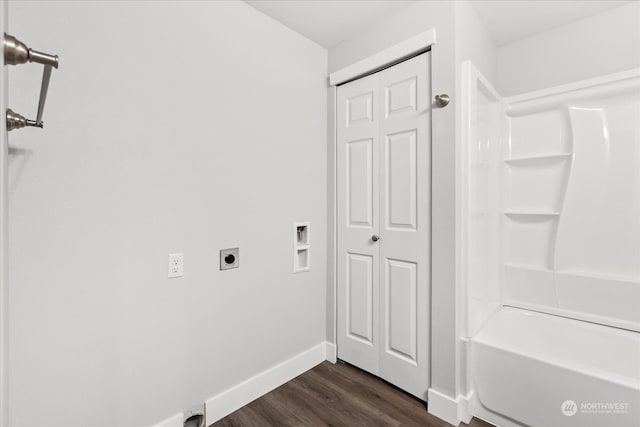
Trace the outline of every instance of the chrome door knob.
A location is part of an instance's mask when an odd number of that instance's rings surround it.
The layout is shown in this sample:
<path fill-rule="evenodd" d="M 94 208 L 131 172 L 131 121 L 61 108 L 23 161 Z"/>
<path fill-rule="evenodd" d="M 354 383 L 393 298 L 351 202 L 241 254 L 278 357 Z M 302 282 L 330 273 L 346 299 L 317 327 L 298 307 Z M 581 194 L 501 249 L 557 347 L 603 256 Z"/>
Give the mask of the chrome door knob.
<path fill-rule="evenodd" d="M 445 94 L 440 94 L 442 95 L 436 95 L 435 98 L 435 102 L 437 107 L 442 108 L 448 105 L 450 101 L 450 97 L 449 96 Z"/>
<path fill-rule="evenodd" d="M 380 237 L 377 235 L 372 235 L 371 240 L 374 242 L 376 242 L 380 240 Z"/>

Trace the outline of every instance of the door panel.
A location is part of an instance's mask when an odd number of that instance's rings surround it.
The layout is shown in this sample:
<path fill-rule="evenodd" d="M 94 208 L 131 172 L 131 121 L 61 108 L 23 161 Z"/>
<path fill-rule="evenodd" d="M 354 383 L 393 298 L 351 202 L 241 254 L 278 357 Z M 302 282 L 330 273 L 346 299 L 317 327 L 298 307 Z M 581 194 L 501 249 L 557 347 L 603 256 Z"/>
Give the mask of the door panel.
<path fill-rule="evenodd" d="M 373 92 L 369 92 L 352 97 L 347 100 L 347 122 L 346 126 L 349 127 L 363 123 L 372 122 L 373 120 L 372 112 L 373 104 Z"/>
<path fill-rule="evenodd" d="M 373 158 L 372 153 L 373 139 L 358 141 L 351 141 L 346 143 L 347 157 L 346 165 L 347 187 L 348 212 L 347 213 L 349 226 L 364 226 L 370 228 L 372 227 L 373 212 Z"/>
<path fill-rule="evenodd" d="M 347 333 L 350 338 L 364 341 L 367 344 L 372 345 L 373 331 L 373 314 L 372 310 L 373 296 L 373 259 L 371 256 L 348 253 L 347 270 L 347 318 L 348 324 Z"/>
<path fill-rule="evenodd" d="M 410 110 L 416 110 L 417 89 L 416 82 L 417 80 L 415 76 L 414 77 L 388 85 L 385 89 L 385 109 L 386 113 L 385 117 L 389 117 L 393 114 L 401 113 Z"/>
<path fill-rule="evenodd" d="M 337 157 L 338 237 L 337 271 L 338 277 L 338 357 L 377 375 L 425 401 L 428 387 L 430 260 L 430 189 L 431 117 L 430 56 L 426 53 L 374 74 L 338 87 L 337 113 L 338 138 Z M 371 237 L 375 235 L 380 237 L 377 242 Z"/>
<path fill-rule="evenodd" d="M 387 342 L 386 352 L 412 364 L 417 364 L 417 309 L 416 305 L 417 297 L 417 267 L 416 263 L 394 260 L 387 260 L 384 288 L 386 305 L 386 312 L 385 323 Z"/>
<path fill-rule="evenodd" d="M 417 158 L 416 131 L 413 129 L 409 131 L 386 136 L 385 192 L 386 228 L 397 228 L 416 231 L 417 217 Z"/>
<path fill-rule="evenodd" d="M 380 225 L 380 260 L 388 270 L 380 301 L 381 315 L 387 325 L 381 331 L 383 344 L 380 349 L 379 364 L 379 376 L 425 401 L 429 382 L 428 370 L 429 366 L 430 248 L 430 217 L 431 115 L 430 58 L 428 53 L 403 62 L 380 73 L 380 86 L 386 95 L 380 101 L 389 112 L 379 123 L 380 138 L 386 142 L 386 154 L 381 158 L 380 177 L 386 188 L 380 195 Z"/>
<path fill-rule="evenodd" d="M 337 265 L 339 283 L 337 291 L 338 309 L 337 323 L 339 356 L 374 374 L 378 375 L 378 359 L 380 335 L 378 331 L 379 291 L 379 253 L 370 236 L 378 233 L 379 205 L 378 171 L 379 167 L 378 140 L 378 75 L 372 75 L 339 88 L 337 100 L 337 125 L 339 129 L 339 140 L 337 149 L 338 213 L 337 223 L 339 231 Z"/>

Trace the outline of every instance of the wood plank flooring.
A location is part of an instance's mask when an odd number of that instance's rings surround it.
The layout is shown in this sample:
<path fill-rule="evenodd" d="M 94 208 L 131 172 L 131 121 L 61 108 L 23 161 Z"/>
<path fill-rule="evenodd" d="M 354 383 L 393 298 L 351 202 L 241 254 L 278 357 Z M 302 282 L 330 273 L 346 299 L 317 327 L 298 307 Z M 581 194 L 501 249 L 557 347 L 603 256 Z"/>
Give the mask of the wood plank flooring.
<path fill-rule="evenodd" d="M 424 403 L 380 379 L 348 364 L 323 362 L 319 365 L 213 424 L 217 427 L 312 426 L 342 426 L 346 427 L 371 426 L 404 426 L 449 427 L 449 424 L 429 414 L 426 410 Z M 473 427 L 488 427 L 492 425 L 474 418 L 468 426 Z"/>

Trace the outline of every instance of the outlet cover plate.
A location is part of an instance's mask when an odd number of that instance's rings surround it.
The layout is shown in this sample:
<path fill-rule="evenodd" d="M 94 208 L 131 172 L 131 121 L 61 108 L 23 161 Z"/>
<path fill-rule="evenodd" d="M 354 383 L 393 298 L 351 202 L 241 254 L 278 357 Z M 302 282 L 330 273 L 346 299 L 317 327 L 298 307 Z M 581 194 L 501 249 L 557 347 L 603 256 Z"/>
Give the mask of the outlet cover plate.
<path fill-rule="evenodd" d="M 184 257 L 183 253 L 175 253 L 169 254 L 168 265 L 168 278 L 172 278 L 183 277 L 183 263 Z"/>
<path fill-rule="evenodd" d="M 225 270 L 237 268 L 239 267 L 239 248 L 231 248 L 225 249 L 220 250 L 220 270 Z"/>

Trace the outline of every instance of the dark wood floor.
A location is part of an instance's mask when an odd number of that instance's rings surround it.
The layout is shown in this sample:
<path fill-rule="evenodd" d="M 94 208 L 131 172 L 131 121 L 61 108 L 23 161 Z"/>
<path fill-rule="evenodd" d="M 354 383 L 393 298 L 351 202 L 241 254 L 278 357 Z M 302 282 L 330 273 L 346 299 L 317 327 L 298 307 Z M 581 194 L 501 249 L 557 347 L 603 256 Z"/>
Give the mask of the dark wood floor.
<path fill-rule="evenodd" d="M 404 426 L 449 427 L 449 424 L 429 414 L 426 410 L 424 403 L 378 378 L 348 364 L 323 362 L 319 365 L 217 422 L 212 426 L 221 427 L 239 426 L 244 427 L 285 426 L 343 426 L 347 427 L 368 426 Z M 475 427 L 487 427 L 492 425 L 474 418 L 468 426 Z"/>

